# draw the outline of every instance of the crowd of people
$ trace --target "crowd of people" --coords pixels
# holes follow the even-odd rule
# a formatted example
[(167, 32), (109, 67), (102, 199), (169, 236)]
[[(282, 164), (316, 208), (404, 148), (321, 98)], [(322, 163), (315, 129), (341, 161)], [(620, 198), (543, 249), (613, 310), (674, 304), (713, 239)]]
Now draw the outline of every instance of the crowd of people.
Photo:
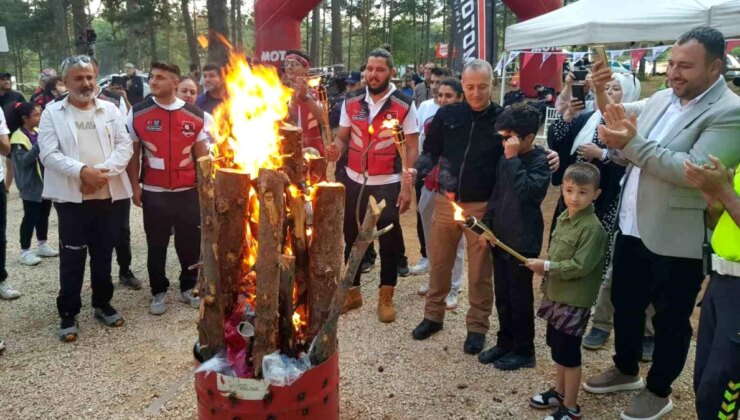
[[(410, 332), (414, 340), (427, 340), (443, 328), (446, 310), (457, 308), (467, 253), (468, 308), (463, 351), (500, 370), (519, 370), (536, 366), (535, 316), (547, 322), (546, 340), (556, 373), (552, 387), (529, 398), (530, 407), (553, 410), (546, 420), (582, 419), (586, 410), (578, 404), (579, 389), (596, 394), (640, 390), (621, 414), (622, 419), (657, 419), (672, 410), (671, 386), (685, 366), (692, 335), (690, 319), (706, 273), (712, 278), (703, 297), (694, 376), (697, 417), (706, 419), (735, 415), (724, 399), (740, 382), (740, 319), (734, 305), (740, 296), (740, 171), (732, 172), (740, 161), (740, 98), (728, 88), (722, 75), (725, 50), (724, 36), (710, 27), (697, 27), (683, 34), (673, 46), (668, 71), (669, 88), (643, 99), (637, 78), (613, 73), (607, 64), (596, 61), (586, 79), (584, 100), (570, 96), (576, 76), (570, 73), (559, 96), (542, 87), (538, 102), (522, 103), (515, 91), (502, 106), (492, 101), (493, 68), (479, 59), (468, 60), (458, 79), (447, 69), (427, 62), (421, 80), (408, 79), (401, 88), (391, 82), (396, 73), (389, 45), (371, 51), (360, 72), (349, 72), (338, 108), (333, 142), (326, 149), (322, 140), (323, 109), (308, 84), (310, 60), (302, 51), (288, 51), (283, 62), (283, 82), (293, 90), (286, 121), (302, 128), (303, 144), (336, 164), (336, 180), (345, 185), (345, 259), (356, 238), (370, 195), (387, 203), (378, 220), (377, 230), (392, 226), (367, 253), (342, 306), (345, 313), (363, 305), (362, 277), (380, 257), (377, 318), (386, 324), (396, 320), (394, 292), (399, 276), (429, 274), (417, 292), (426, 298), (421, 322)], [(57, 300), (61, 341), (76, 342), (85, 264), (89, 254), (93, 315), (108, 327), (119, 327), (126, 321), (113, 306), (112, 255), (115, 248), (121, 285), (141, 289), (141, 281), (131, 272), (130, 205), (142, 208), (147, 245), (147, 267), (153, 316), (166, 313), (169, 283), (164, 266), (171, 235), (180, 264), (178, 300), (197, 309), (201, 303), (194, 290), (199, 252), (199, 211), (194, 160), (209, 153), (213, 112), (227, 97), (221, 64), (207, 64), (200, 74), (183, 75), (178, 65), (152, 62), (149, 76), (150, 96), (144, 97), (134, 65), (126, 66), (127, 77), (118, 88), (102, 89), (97, 85), (98, 63), (89, 56), (73, 56), (63, 62), (60, 76), (47, 70), (31, 101), (9, 88), (10, 75), (0, 74), (0, 100), (6, 112), (0, 121), (0, 153), (11, 158), (24, 212), (20, 230), (20, 263), (33, 266), (44, 258), (59, 257), (60, 288)], [(415, 199), (421, 259), (409, 269), (399, 220)], [(615, 338), (614, 365), (603, 372), (583, 372), (581, 348), (601, 349), (613, 331)], [(6, 188), (0, 188), (0, 297), (15, 300), (21, 294), (9, 285), (5, 268)], [(551, 185), (561, 189), (549, 237), (545, 237), (542, 203)], [(459, 225), (454, 207), (484, 223), (496, 237), (488, 240)], [(546, 148), (536, 143), (543, 107), (554, 106), (560, 115), (548, 129)], [(48, 220), (53, 205), (58, 216), (59, 250), (48, 243)], [(405, 137), (403, 160), (392, 131), (383, 126), (387, 121), (399, 122)], [(485, 349), (494, 303), (497, 314), (496, 343)], [(535, 309), (534, 275), (542, 277), (542, 303)], [(640, 360), (652, 362), (645, 381), (639, 376)], [(498, 244), (506, 244), (525, 259), (525, 264)], [(31, 248), (34, 230), (38, 244)]]

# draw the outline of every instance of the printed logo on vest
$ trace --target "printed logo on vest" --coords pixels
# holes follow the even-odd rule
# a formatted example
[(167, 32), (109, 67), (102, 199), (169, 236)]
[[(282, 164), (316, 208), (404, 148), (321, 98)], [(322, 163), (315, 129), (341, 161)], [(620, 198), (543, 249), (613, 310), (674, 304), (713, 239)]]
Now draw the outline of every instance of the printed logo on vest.
[(387, 120), (398, 120), (398, 112), (396, 111), (386, 111), (384, 115), (384, 118)]
[(355, 112), (351, 119), (354, 121), (363, 121), (367, 120), (368, 116), (365, 110), (361, 108)]
[(195, 135), (195, 126), (194, 122), (190, 121), (183, 121), (182, 124), (182, 134), (186, 137), (191, 137)]
[(156, 119), (154, 120), (147, 120), (146, 123), (146, 131), (159, 132), (163, 131), (162, 130), (161, 120)]

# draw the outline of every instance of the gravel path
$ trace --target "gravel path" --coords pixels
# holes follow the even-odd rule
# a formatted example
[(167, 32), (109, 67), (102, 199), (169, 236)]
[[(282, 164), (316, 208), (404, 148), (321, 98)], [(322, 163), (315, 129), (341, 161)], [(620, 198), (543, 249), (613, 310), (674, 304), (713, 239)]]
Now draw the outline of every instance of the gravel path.
[[(196, 337), (196, 311), (178, 302), (176, 279), (169, 293), (169, 311), (159, 318), (148, 314), (149, 293), (147, 289), (132, 291), (117, 286), (112, 303), (126, 319), (126, 326), (111, 330), (96, 322), (91, 315), (89, 285), (84, 288), (83, 309), (79, 319), (81, 332), (77, 344), (62, 344), (56, 337), (58, 325), (55, 302), (58, 286), (58, 260), (49, 258), (34, 268), (18, 264), (18, 228), (22, 215), (22, 203), (14, 189), (8, 202), (8, 270), (11, 284), (24, 294), (14, 302), (0, 301), (0, 335), (9, 347), (0, 359), (0, 419), (80, 418), (91, 419), (132, 419), (145, 418), (180, 419), (195, 418), (196, 400), (189, 372), (192, 366), (191, 348)], [(397, 321), (389, 325), (379, 324), (376, 316), (379, 263), (370, 274), (363, 276), (365, 305), (342, 318), (339, 335), (341, 350), (341, 414), (346, 419), (476, 419), (542, 418), (546, 414), (529, 408), (526, 402), (530, 395), (547, 388), (551, 380), (549, 352), (544, 342), (544, 323), (538, 319), (536, 326), (537, 368), (505, 373), (479, 363), (461, 350), (465, 335), (464, 320), (467, 303), (466, 288), (460, 294), (460, 310), (447, 315), (444, 330), (425, 342), (411, 340), (410, 331), (422, 319), (423, 301), (415, 292), (426, 276), (402, 278), (396, 290)], [(581, 393), (580, 402), (588, 419), (615, 419), (631, 397), (631, 393), (613, 396), (597, 396)], [(686, 368), (674, 385), (673, 400), (676, 408), (667, 419), (694, 419), (692, 381), (694, 342)], [(145, 243), (140, 210), (133, 208), (131, 222), (135, 273), (145, 279)], [(584, 373), (590, 374), (610, 365), (611, 350), (584, 353)], [(409, 259), (412, 264), (418, 256), (414, 217), (408, 213), (403, 219)], [(169, 254), (168, 271), (170, 278), (177, 279), (179, 267), (172, 249)], [(57, 242), (56, 216), (52, 213), (50, 241)], [(552, 214), (553, 192), (544, 206), (546, 219)], [(150, 415), (151, 405), (166, 403), (156, 414)], [(490, 333), (487, 346), (494, 340)], [(643, 365), (643, 374), (649, 365)]]

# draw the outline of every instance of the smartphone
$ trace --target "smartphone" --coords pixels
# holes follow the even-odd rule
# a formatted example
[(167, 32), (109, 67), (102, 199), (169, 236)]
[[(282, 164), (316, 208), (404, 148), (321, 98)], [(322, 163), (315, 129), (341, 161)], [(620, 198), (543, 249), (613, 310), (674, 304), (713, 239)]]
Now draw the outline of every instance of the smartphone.
[(573, 70), (573, 72), (576, 81), (584, 81), (587, 75), (588, 75), (588, 71), (586, 70)]
[(609, 66), (609, 60), (607, 57), (606, 51), (604, 46), (602, 45), (595, 45), (594, 44), (593, 49), (598, 60), (602, 62), (602, 64)]
[(573, 84), (572, 87), (572, 98), (577, 99), (584, 103), (585, 103), (585, 93), (584, 86), (581, 84)]
[(125, 78), (121, 76), (112, 76), (110, 84), (112, 85), (116, 85), (122, 87), (125, 85)]

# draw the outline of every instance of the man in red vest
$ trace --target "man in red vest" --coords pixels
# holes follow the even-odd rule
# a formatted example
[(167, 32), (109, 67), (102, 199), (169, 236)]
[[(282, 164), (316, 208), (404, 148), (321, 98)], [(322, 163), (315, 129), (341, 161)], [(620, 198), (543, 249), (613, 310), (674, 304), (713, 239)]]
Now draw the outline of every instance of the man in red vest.
[(323, 116), (322, 107), (310, 91), (307, 81), (310, 65), (308, 58), (302, 51), (287, 51), (284, 59), (285, 83), (294, 90), (289, 107), (289, 121), (302, 129), (302, 141), (303, 147), (311, 147), (317, 149), (321, 155), (325, 155), (320, 126)]
[(199, 214), (199, 202), (196, 187), (195, 160), (208, 154), (208, 136), (204, 128), (204, 111), (177, 98), (176, 91), (180, 76), (180, 67), (170, 63), (154, 62), (151, 66), (149, 81), (152, 97), (134, 106), (128, 115), (128, 128), (134, 143), (134, 154), (127, 168), (133, 191), (133, 203), (142, 208), (148, 249), (147, 266), (153, 299), (150, 308), (150, 313), (161, 316), (166, 310), (166, 294), (169, 284), (165, 273), (166, 255), (170, 236), (174, 227), (176, 250), (181, 267), (180, 280), (180, 300), (197, 308), (200, 300), (192, 295), (198, 273), (188, 268), (198, 262), (200, 253)]
[[(390, 81), (395, 74), (392, 57), (386, 49), (376, 49), (369, 54), (366, 70), (367, 88), (348, 94), (344, 103), (335, 140), (327, 152), (327, 158), (331, 161), (336, 161), (347, 146), (348, 154), (344, 227), (346, 259), (358, 233), (358, 224), (355, 218), (355, 210), (359, 200), (361, 222), (371, 194), (378, 202), (385, 200), (387, 204), (378, 221), (378, 230), (393, 223), (393, 228), (379, 238), (381, 265), (378, 315), (380, 322), (393, 322), (396, 314), (392, 299), (398, 275), (398, 262), (402, 254), (403, 240), (398, 217), (409, 208), (413, 183), (414, 163), (418, 154), (418, 129), (416, 121), (416, 108), (411, 98), (400, 91)], [(405, 136), (406, 167), (402, 168), (401, 161), (392, 131), (382, 126), (386, 120), (395, 120), (402, 125)], [(354, 287), (349, 290), (344, 309), (350, 310), (362, 306), (362, 296), (359, 288), (360, 272), (354, 278)]]

